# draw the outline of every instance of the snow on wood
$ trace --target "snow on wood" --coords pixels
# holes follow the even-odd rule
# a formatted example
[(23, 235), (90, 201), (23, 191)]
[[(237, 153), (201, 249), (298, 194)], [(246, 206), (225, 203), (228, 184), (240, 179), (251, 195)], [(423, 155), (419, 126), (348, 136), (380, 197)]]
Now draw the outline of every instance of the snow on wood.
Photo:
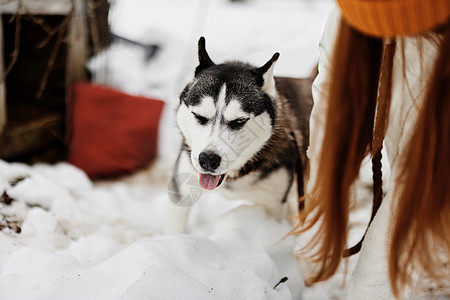
[(64, 15), (68, 14), (71, 10), (72, 6), (72, 0), (0, 0), (0, 11), (4, 14), (41, 14), (50, 15), (48, 14)]

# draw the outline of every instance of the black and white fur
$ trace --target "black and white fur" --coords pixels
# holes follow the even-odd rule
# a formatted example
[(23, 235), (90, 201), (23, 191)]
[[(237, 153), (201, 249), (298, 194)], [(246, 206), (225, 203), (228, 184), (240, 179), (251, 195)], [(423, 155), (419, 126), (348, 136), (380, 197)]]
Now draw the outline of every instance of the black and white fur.
[[(303, 191), (303, 174), (306, 164), (306, 143), (308, 139), (308, 121), (312, 103), (310, 94), (302, 97), (300, 90), (294, 79), (273, 77), (273, 67), (279, 56), (277, 52), (266, 64), (258, 68), (242, 62), (228, 62), (216, 65), (210, 58), (205, 48), (205, 38), (199, 39), (198, 50), (199, 64), (195, 70), (195, 75), (192, 81), (187, 84), (180, 96), (180, 101), (176, 113), (177, 122), (183, 137), (182, 147), (175, 166), (174, 174), (194, 174), (202, 187), (206, 189), (216, 188), (230, 198), (247, 199), (264, 206), (268, 213), (278, 219), (282, 217), (286, 200), (296, 177), (300, 195)], [(185, 232), (189, 208), (178, 207), (172, 204), (166, 219), (166, 233)], [(182, 195), (191, 192), (172, 180), (172, 190), (176, 190)], [(290, 101), (279, 93), (280, 88), (295, 98)]]

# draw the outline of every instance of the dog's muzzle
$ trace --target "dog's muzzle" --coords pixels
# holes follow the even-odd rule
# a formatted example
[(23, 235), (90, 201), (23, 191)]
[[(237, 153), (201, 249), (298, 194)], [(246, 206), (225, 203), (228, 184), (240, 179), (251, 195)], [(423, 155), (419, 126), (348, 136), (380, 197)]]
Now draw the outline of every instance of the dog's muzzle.
[(221, 160), (221, 156), (220, 156), (213, 152), (203, 152), (201, 153), (200, 153), (198, 161), (202, 169), (207, 172), (213, 172), (220, 166)]
[(213, 152), (202, 152), (199, 156), (198, 161), (200, 166), (205, 173), (200, 173), (199, 182), (202, 188), (209, 190), (215, 189), (217, 187), (222, 183), (225, 174), (217, 175), (213, 175), (214, 171), (219, 167), (222, 159), (219, 155)]

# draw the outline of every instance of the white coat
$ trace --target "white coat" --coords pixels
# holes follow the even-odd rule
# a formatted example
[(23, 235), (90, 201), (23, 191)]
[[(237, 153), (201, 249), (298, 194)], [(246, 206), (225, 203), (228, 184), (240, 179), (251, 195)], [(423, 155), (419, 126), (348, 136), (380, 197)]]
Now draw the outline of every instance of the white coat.
[[(397, 42), (397, 47), (394, 59), (391, 106), (388, 126), (384, 142), (391, 170), (389, 189), (375, 218), (367, 233), (355, 268), (350, 283), (348, 293), (348, 299), (380, 300), (385, 299), (393, 299), (389, 282), (387, 262), (390, 237), (389, 230), (392, 214), (392, 206), (395, 202), (396, 196), (396, 188), (395, 179), (397, 175), (399, 162), (413, 131), (425, 93), (425, 85), (432, 71), (437, 52), (434, 45), (424, 37), (408, 37)], [(327, 83), (333, 49), (338, 31), (341, 15), (339, 10), (336, 6), (330, 14), (319, 46), (320, 52), (319, 73), (313, 85), (313, 91), (314, 105), (310, 121), (310, 146), (308, 152), (311, 173), (308, 188), (311, 189), (317, 177), (318, 156), (321, 148), (327, 105), (326, 101), (328, 85)], [(402, 58), (402, 47), (404, 50), (406, 62)]]

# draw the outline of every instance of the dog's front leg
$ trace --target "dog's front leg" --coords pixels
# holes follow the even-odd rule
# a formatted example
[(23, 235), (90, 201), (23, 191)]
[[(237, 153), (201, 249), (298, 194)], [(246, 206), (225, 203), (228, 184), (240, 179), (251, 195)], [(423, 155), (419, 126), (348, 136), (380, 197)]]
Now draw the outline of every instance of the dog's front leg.
[(181, 207), (176, 205), (169, 201), (166, 208), (165, 226), (164, 227), (165, 234), (185, 233), (188, 219), (190, 211), (190, 207)]
[(195, 191), (198, 185), (198, 178), (197, 173), (193, 167), (190, 160), (189, 154), (186, 150), (182, 149), (175, 165), (174, 173), (168, 188), (168, 192), (170, 201), (167, 205), (165, 220), (165, 226), (164, 230), (166, 234), (181, 233), (185, 233), (190, 210), (191, 206), (198, 200), (197, 195), (201, 194)]

